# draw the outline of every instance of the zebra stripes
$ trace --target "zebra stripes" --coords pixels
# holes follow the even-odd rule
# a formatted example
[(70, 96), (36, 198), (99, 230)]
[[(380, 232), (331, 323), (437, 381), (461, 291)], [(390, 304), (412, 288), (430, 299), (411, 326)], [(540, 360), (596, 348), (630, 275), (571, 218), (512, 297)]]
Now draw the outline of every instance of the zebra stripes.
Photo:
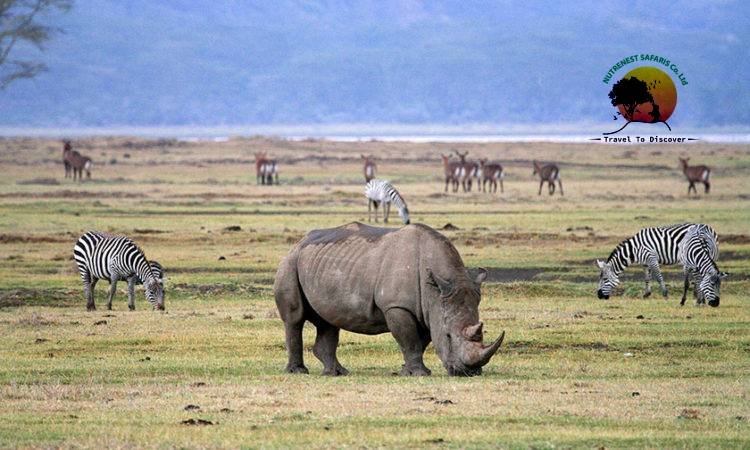
[(720, 288), (721, 280), (727, 277), (728, 273), (720, 272), (715, 261), (718, 257), (718, 248), (716, 242), (716, 233), (709, 226), (698, 224), (689, 229), (679, 250), (678, 259), (684, 264), (685, 281), (683, 295), (680, 305), (684, 305), (691, 280), (695, 283), (694, 291), (697, 304), (708, 302), (709, 306), (716, 307), (720, 305)]
[[(156, 277), (163, 293), (164, 291), (165, 271), (162, 265), (158, 261), (154, 260), (150, 260), (149, 265), (151, 268), (153, 275)], [(143, 284), (141, 279), (137, 275), (128, 279), (128, 295), (129, 300), (135, 298), (135, 294), (134, 290), (136, 285)], [(133, 306), (134, 309), (134, 303)]]
[[(123, 236), (115, 236), (96, 231), (89, 231), (80, 237), (74, 247), (74, 258), (79, 269), (89, 310), (95, 310), (94, 289), (99, 279), (107, 279), (110, 283), (109, 294), (107, 308), (111, 309), (117, 281), (122, 280), (128, 280), (129, 284), (135, 282), (135, 276), (143, 282), (147, 299), (155, 309), (164, 310), (163, 290), (159, 278), (155, 275), (142, 250), (132, 241), (128, 238)], [(129, 288), (129, 306), (131, 310), (135, 309), (134, 296)]]
[[(601, 299), (608, 299), (612, 291), (619, 283), (619, 276), (630, 264), (638, 264), (644, 266), (646, 289), (644, 293), (644, 298), (651, 295), (650, 282), (653, 276), (659, 283), (663, 296), (667, 298), (667, 289), (660, 268), (660, 264), (669, 265), (680, 263), (685, 264), (683, 257), (680, 253), (682, 243), (690, 230), (699, 225), (688, 223), (660, 227), (644, 228), (635, 235), (620, 243), (613, 251), (605, 262), (597, 260), (597, 265), (601, 271), (597, 295)], [(705, 225), (701, 225), (706, 228), (704, 236), (707, 251), (713, 260), (718, 259), (718, 251), (717, 236), (714, 230)]]
[(387, 224), (390, 211), (390, 205), (393, 204), (398, 210), (398, 211), (405, 225), (410, 223), (409, 212), (406, 204), (403, 198), (389, 181), (377, 179), (373, 179), (366, 184), (365, 191), (365, 195), (368, 200), (368, 220), (371, 220), (371, 207), (374, 206), (376, 223), (378, 219), (378, 213), (377, 209), (379, 204), (383, 203), (384, 221)]

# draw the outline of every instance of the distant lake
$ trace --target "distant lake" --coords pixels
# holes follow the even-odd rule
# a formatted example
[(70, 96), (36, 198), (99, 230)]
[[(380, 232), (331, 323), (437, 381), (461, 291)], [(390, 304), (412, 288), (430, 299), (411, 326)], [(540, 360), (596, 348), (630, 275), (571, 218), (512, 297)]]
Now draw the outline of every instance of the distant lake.
[[(96, 127), (74, 128), (40, 128), (0, 127), (0, 137), (72, 138), (106, 136), (130, 136), (148, 138), (170, 138), (188, 141), (226, 141), (233, 137), (265, 136), (298, 141), (312, 139), (348, 142), (373, 141), (396, 142), (463, 142), (467, 143), (518, 142), (602, 143), (592, 139), (602, 137), (602, 130), (607, 130), (606, 126), (599, 125), (583, 126), (513, 126), (500, 130), (496, 127), (480, 125), (454, 126), (426, 125), (367, 125), (360, 125), (235, 126), (219, 126), (213, 127), (191, 126), (159, 127)], [(636, 136), (682, 137), (699, 139), (699, 142), (724, 143), (750, 143), (750, 130), (743, 128), (736, 131), (677, 130), (671, 132), (643, 124), (636, 124), (642, 128), (630, 133), (620, 133), (613, 136), (622, 137), (630, 136), (634, 142)], [(583, 131), (590, 129), (590, 133)]]

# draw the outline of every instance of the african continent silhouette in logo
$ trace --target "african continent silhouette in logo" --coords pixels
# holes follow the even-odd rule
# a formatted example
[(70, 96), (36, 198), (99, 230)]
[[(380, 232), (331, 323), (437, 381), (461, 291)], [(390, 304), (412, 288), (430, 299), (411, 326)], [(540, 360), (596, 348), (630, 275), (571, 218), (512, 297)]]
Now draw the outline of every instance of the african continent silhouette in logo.
[(677, 103), (677, 90), (671, 78), (665, 72), (655, 67), (646, 66), (633, 69), (626, 74), (614, 85), (609, 93), (609, 97), (612, 105), (618, 108), (618, 112), (627, 122), (619, 129), (613, 132), (604, 134), (613, 134), (619, 132), (632, 122), (653, 123), (664, 123), (671, 132), (671, 128), (667, 121), (674, 111)]

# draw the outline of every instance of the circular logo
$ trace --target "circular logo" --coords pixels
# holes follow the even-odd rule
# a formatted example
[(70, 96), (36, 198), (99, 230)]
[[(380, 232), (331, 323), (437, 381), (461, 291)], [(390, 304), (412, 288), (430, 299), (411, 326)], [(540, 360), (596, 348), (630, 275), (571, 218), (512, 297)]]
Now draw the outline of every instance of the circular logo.
[(629, 122), (642, 122), (649, 123), (666, 122), (673, 113), (677, 102), (677, 90), (670, 76), (656, 67), (646, 66), (633, 69), (623, 76), (612, 88), (609, 95), (612, 105), (618, 108), (619, 114)]

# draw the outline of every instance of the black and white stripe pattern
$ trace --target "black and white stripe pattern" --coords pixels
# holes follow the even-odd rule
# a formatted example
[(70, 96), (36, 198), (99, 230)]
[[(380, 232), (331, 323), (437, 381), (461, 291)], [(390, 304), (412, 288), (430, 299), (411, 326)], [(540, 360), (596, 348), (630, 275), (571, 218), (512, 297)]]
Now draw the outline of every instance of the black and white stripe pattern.
[[(650, 280), (654, 277), (659, 283), (663, 295), (667, 297), (667, 290), (660, 269), (660, 264), (669, 265), (680, 263), (685, 264), (680, 258), (680, 249), (686, 235), (696, 224), (687, 223), (669, 226), (644, 228), (632, 237), (620, 243), (610, 255), (606, 262), (597, 261), (597, 265), (601, 271), (597, 294), (600, 299), (608, 299), (612, 291), (619, 283), (619, 276), (629, 265), (636, 264), (644, 266), (646, 289), (643, 297), (651, 295)], [(718, 248), (716, 232), (708, 226), (703, 225), (708, 230), (706, 236), (708, 253), (715, 260), (718, 256)]]
[(691, 280), (695, 285), (694, 291), (698, 305), (707, 302), (710, 306), (715, 307), (719, 306), (720, 300), (720, 281), (729, 275), (719, 271), (716, 261), (718, 257), (718, 248), (716, 242), (716, 233), (709, 226), (698, 224), (690, 228), (684, 239), (677, 258), (684, 264), (685, 280), (683, 296), (680, 304), (684, 305)]
[[(128, 238), (123, 236), (115, 236), (96, 231), (90, 231), (81, 236), (74, 247), (74, 258), (78, 267), (84, 287), (84, 293), (87, 299), (87, 307), (90, 311), (95, 309), (94, 290), (99, 279), (104, 279), (110, 282), (108, 309), (112, 309), (112, 302), (116, 289), (116, 283), (120, 280), (126, 280), (130, 283), (134, 283), (136, 277), (143, 282), (147, 299), (154, 308), (164, 310), (163, 291), (159, 280), (153, 272), (142, 250)], [(129, 305), (131, 310), (135, 308), (134, 297), (130, 294)]]
[[(154, 260), (150, 260), (149, 265), (151, 268), (153, 274), (157, 279), (163, 293), (164, 293), (164, 283), (166, 279), (165, 275), (165, 271), (162, 265), (158, 261)], [(134, 309), (134, 302), (135, 294), (134, 290), (136, 285), (143, 284), (141, 279), (137, 275), (128, 279), (128, 288), (129, 302), (131, 299), (133, 300), (132, 309)]]
[(398, 210), (404, 224), (409, 224), (410, 221), (408, 208), (403, 198), (389, 181), (378, 179), (373, 179), (366, 184), (365, 191), (365, 195), (368, 200), (368, 220), (370, 220), (371, 206), (374, 206), (376, 223), (378, 219), (378, 214), (377, 209), (380, 204), (383, 204), (384, 218), (384, 222), (387, 223), (390, 212), (390, 205), (393, 204)]

